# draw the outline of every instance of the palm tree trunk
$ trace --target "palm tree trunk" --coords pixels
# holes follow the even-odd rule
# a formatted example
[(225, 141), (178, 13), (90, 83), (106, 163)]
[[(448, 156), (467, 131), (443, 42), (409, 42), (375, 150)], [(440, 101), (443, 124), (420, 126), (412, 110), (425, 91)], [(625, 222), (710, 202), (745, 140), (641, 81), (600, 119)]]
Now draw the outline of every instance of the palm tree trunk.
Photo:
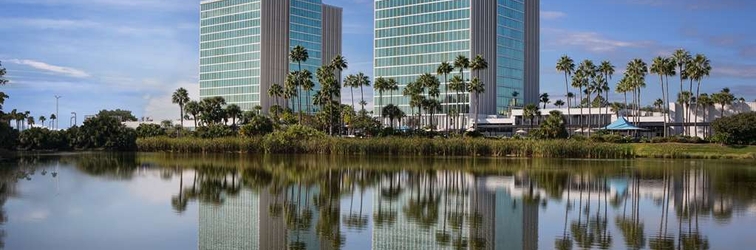
[(363, 87), (361, 84), (360, 88), (361, 98), (361, 110), (364, 110), (364, 100)]
[(590, 137), (591, 128), (592, 124), (591, 125), (592, 118), (591, 120), (592, 115), (592, 111), (593, 105), (591, 98), (591, 93), (590, 90), (587, 94), (588, 102), (589, 106), (588, 127), (588, 136)]
[(444, 86), (445, 92), (444, 97), (444, 101), (446, 104), (445, 108), (444, 106), (444, 111), (446, 115), (445, 124), (446, 135), (448, 138), (449, 134), (449, 129), (451, 121), (451, 118), (449, 114), (449, 105), (448, 84), (448, 74), (444, 72)]
[(583, 118), (583, 107), (582, 102), (583, 98), (583, 94), (582, 85), (579, 89), (580, 101), (579, 99), (580, 112), (580, 116), (579, 120), (580, 126), (581, 134), (584, 133)]
[(695, 131), (694, 133), (697, 138), (698, 136), (698, 121), (697, 123), (698, 118), (699, 100), (698, 100), (700, 92), (701, 79), (698, 79), (697, 83), (696, 100), (696, 107), (694, 111), (694, 125)]

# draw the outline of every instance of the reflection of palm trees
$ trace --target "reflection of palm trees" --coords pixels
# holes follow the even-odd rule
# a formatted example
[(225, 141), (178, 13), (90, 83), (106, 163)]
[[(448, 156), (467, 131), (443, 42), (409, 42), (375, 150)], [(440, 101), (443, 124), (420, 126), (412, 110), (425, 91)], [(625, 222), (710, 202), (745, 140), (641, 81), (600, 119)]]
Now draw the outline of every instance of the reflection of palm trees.
[(567, 178), (567, 198), (565, 202), (566, 203), (565, 208), (564, 224), (563, 229), (563, 233), (561, 237), (555, 239), (555, 248), (562, 250), (572, 249), (572, 241), (571, 237), (567, 232), (567, 227), (568, 215), (571, 208), (572, 201), (570, 196), (572, 187), (572, 178)]
[(630, 186), (633, 190), (630, 194), (632, 195), (631, 214), (630, 218), (627, 218), (625, 212), (623, 212), (623, 217), (616, 217), (616, 223), (624, 238), (626, 246), (630, 249), (639, 249), (644, 248), (645, 244), (644, 228), (644, 224), (640, 222), (639, 207), (640, 198), (639, 191), (640, 184), (639, 183), (640, 179), (636, 176), (632, 177)]
[(664, 170), (663, 185), (663, 193), (661, 217), (662, 217), (659, 223), (659, 232), (654, 238), (649, 241), (649, 248), (656, 250), (665, 249), (674, 249), (675, 245), (674, 239), (668, 236), (667, 233), (666, 224), (668, 223), (669, 215), (669, 204), (671, 191), (670, 188), (671, 183), (670, 176), (666, 169)]

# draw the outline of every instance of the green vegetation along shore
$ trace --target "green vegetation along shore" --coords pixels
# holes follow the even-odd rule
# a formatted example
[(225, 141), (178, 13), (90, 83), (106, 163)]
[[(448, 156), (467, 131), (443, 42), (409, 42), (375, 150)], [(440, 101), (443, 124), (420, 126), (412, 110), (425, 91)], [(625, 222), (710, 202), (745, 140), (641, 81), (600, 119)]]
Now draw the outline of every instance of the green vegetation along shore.
[(416, 138), (333, 138), (327, 137), (289, 140), (285, 138), (263, 137), (242, 138), (234, 137), (215, 139), (150, 137), (137, 139), (138, 150), (142, 152), (210, 153), (220, 153), (299, 154), (356, 155), (411, 156), (472, 156), (507, 157), (575, 158), (611, 159), (628, 158), (724, 159), (756, 159), (756, 146), (732, 147), (709, 144), (683, 144), (669, 143), (651, 144), (647, 143), (627, 144), (605, 143), (571, 140), (526, 140), (504, 139), (503, 140), (462, 138), (444, 139)]

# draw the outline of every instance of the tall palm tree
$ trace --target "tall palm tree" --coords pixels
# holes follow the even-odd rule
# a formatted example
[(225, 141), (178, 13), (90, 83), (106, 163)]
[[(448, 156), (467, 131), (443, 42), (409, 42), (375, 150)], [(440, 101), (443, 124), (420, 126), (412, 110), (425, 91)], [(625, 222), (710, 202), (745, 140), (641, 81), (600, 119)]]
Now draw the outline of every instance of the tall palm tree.
[[(683, 86), (683, 81), (688, 78), (686, 72), (686, 68), (692, 59), (690, 53), (683, 48), (677, 50), (673, 53), (672, 58), (677, 66), (678, 67), (678, 71), (680, 75), (680, 89), (678, 95), (684, 91)], [(683, 124), (685, 122), (686, 118), (685, 112), (681, 112)], [(687, 134), (685, 131), (687, 127), (683, 126), (683, 131)]]
[[(706, 93), (702, 93), (697, 99), (697, 105), (698, 105), (702, 108), (703, 112), (703, 123), (707, 123), (708, 118), (707, 112), (710, 106), (711, 108), (714, 104), (714, 103), (711, 97), (707, 94)], [(704, 126), (704, 137), (708, 136), (707, 130), (707, 126)]]
[[(700, 89), (701, 83), (703, 78), (709, 76), (712, 68), (710, 64), (710, 60), (706, 56), (701, 54), (697, 54), (691, 62), (691, 66), (687, 73), (692, 81), (697, 81), (696, 97), (700, 96)], [(697, 138), (698, 134), (697, 132), (698, 130), (698, 101), (694, 110), (694, 134)]]
[(664, 101), (660, 98), (656, 100), (653, 104), (653, 105), (659, 112), (663, 112), (663, 105)]
[(305, 91), (306, 110), (307, 114), (311, 114), (312, 112), (310, 102), (310, 91), (312, 91), (315, 86), (313, 79), (312, 71), (304, 70), (299, 72), (299, 76), (302, 78), (299, 81), (301, 85), (303, 91)]
[(180, 108), (180, 123), (181, 127), (183, 127), (184, 115), (184, 106), (187, 102), (191, 101), (190, 100), (187, 89), (182, 88), (178, 88), (172, 95), (172, 102), (173, 104), (177, 104)]
[(381, 114), (383, 107), (383, 92), (389, 89), (389, 85), (388, 80), (382, 77), (377, 77), (379, 78), (376, 78), (373, 86), (375, 90), (379, 93), (378, 104), (378, 116), (382, 118)]
[(423, 88), (420, 83), (416, 82), (411, 82), (406, 85), (403, 91), (403, 95), (410, 98), (409, 104), (411, 109), (418, 108), (418, 116), (417, 129), (420, 129), (420, 123), (424, 98), (422, 95), (423, 91)]
[(356, 76), (357, 75), (348, 75), (344, 80), (343, 86), (345, 87), (349, 87), (351, 95), (352, 109), (355, 110), (354, 96), (353, 89), (358, 86), (357, 85), (358, 80)]
[(198, 125), (197, 122), (197, 115), (200, 114), (200, 106), (198, 102), (196, 101), (190, 101), (185, 104), (184, 109), (185, 112), (192, 115), (194, 121), (195, 129), (196, 129)]
[(339, 54), (331, 61), (331, 65), (334, 69), (338, 71), (338, 77), (337, 81), (340, 86), (341, 86), (342, 77), (341, 72), (342, 74), (343, 70), (348, 68), (348, 63), (346, 59), (341, 55)]
[(363, 87), (370, 87), (371, 83), (369, 77), (364, 74), (365, 73), (359, 72), (356, 76), (356, 80), (355, 82), (356, 86), (360, 88), (361, 100), (362, 110), (364, 110), (365, 103), (363, 91)]
[(578, 103), (580, 110), (579, 124), (582, 132), (583, 129), (583, 103), (582, 105), (583, 97), (582, 99), (583, 93), (583, 88), (586, 84), (585, 77), (586, 79), (585, 72), (580, 69), (575, 72), (573, 77), (571, 86), (579, 89), (579, 96)]
[(477, 130), (478, 120), (479, 110), (479, 106), (480, 102), (479, 97), (480, 93), (486, 92), (485, 91), (485, 87), (484, 85), (478, 77), (473, 78), (473, 79), (468, 87), (468, 92), (469, 92), (475, 95), (476, 105), (473, 128), (475, 130)]
[[(614, 90), (618, 93), (622, 93), (624, 96), (624, 107), (625, 111), (627, 111), (628, 107), (627, 94), (630, 90), (630, 85), (626, 74), (619, 82)], [(619, 110), (615, 110), (617, 113), (619, 116)], [(627, 116), (626, 112), (624, 115), (622, 116)]]
[[(669, 77), (677, 75), (675, 69), (677, 64), (673, 58), (668, 58), (665, 61), (665, 65), (663, 68), (663, 75), (664, 73), (666, 83), (665, 84), (666, 91), (665, 106), (667, 121), (670, 122), (671, 120), (670, 108), (669, 105), (672, 101), (670, 98), (670, 94), (671, 90), (669, 86)], [(668, 127), (664, 129), (668, 132), (669, 128)]]
[[(302, 71), (301, 64), (302, 62), (306, 62), (309, 58), (309, 54), (306, 48), (300, 45), (298, 45), (291, 49), (289, 54), (289, 58), (291, 62), (296, 62), (298, 65), (298, 73)], [(302, 77), (297, 77), (296, 80), (295, 85), (297, 88), (297, 97), (299, 105), (298, 110), (299, 114), (299, 122), (301, 125), (302, 116), (301, 101), (301, 97), (299, 89), (303, 83), (299, 80), (302, 80)]]
[(395, 79), (391, 78), (390, 78), (388, 79), (387, 80), (387, 87), (391, 92), (390, 103), (394, 104), (393, 101), (393, 92), (398, 90), (399, 88), (398, 83)]
[[(650, 73), (659, 75), (660, 79), (660, 83), (662, 91), (662, 104), (666, 103), (666, 96), (665, 92), (664, 77), (667, 73), (667, 64), (668, 66), (667, 59), (659, 56), (654, 58), (652, 64), (650, 68)], [(666, 115), (664, 118), (664, 131), (663, 133), (664, 137), (667, 137), (667, 125), (668, 121)]]
[(288, 108), (289, 106), (292, 111), (296, 108), (295, 103), (294, 97), (298, 97), (297, 88), (298, 74), (295, 72), (291, 72), (287, 74), (284, 84), (284, 97), (287, 101), (287, 106)]
[(450, 110), (450, 104), (449, 100), (450, 100), (448, 93), (449, 87), (448, 75), (454, 70), (454, 66), (447, 61), (443, 61), (438, 67), (436, 71), (438, 75), (444, 75), (444, 89), (445, 91), (443, 101), (446, 105), (445, 106), (444, 111), (447, 117), (446, 121), (446, 125), (447, 137), (449, 133), (449, 125), (451, 122), (451, 118), (449, 114)]
[[(459, 108), (460, 98), (460, 92), (464, 91), (464, 81), (462, 77), (458, 75), (454, 75), (456, 76), (453, 76), (449, 83), (449, 88), (454, 91), (455, 91), (457, 98), (456, 102), (458, 105), (454, 108), (452, 113), (456, 113), (458, 114), (462, 112)], [(460, 121), (456, 120), (454, 125), (455, 129), (457, 128), (456, 124)]]
[[(682, 107), (686, 109), (689, 108), (692, 94), (690, 92), (686, 91), (683, 91), (678, 94), (677, 103), (681, 105)], [(687, 130), (687, 129), (685, 125), (683, 125), (684, 134), (688, 134), (684, 132)]]
[[(466, 84), (467, 81), (464, 76), (464, 70), (470, 68), (470, 59), (463, 55), (458, 55), (455, 59), (454, 63), (453, 64), (455, 68), (459, 70), (460, 75), (462, 79), (462, 84), (461, 91), (463, 92), (467, 89)], [(464, 108), (464, 102), (458, 100), (459, 106), (460, 106), (458, 110), (461, 115), (462, 113), (462, 125), (463, 127), (465, 123), (464, 121), (465, 113), (469, 112), (469, 110), (465, 111)]]
[[(555, 69), (559, 72), (563, 72), (565, 76), (565, 85), (566, 95), (569, 95), (570, 92), (569, 89), (570, 80), (569, 79), (575, 70), (575, 64), (573, 60), (569, 56), (563, 55), (558, 61)], [(568, 127), (571, 120), (571, 115), (570, 108), (572, 107), (570, 97), (567, 97), (567, 105), (568, 109), (567, 111), (569, 119), (568, 120)]]
[(38, 119), (40, 123), (44, 128), (45, 125), (45, 121), (47, 120), (45, 116), (40, 116)]
[(603, 74), (597, 74), (586, 88), (588, 93), (589, 111), (588, 133), (590, 137), (590, 130), (592, 125), (591, 120), (592, 114), (592, 110), (594, 107), (594, 99), (591, 98), (591, 93), (598, 93), (597, 97), (595, 98), (599, 100), (598, 108), (600, 108), (602, 104), (600, 101), (600, 91), (604, 91), (602, 89), (606, 84), (606, 80)]
[[(52, 114), (49, 116), (50, 120), (50, 126), (51, 128), (55, 128), (54, 125), (55, 123), (54, 122), (57, 118), (58, 117), (54, 114)], [(29, 116), (29, 112), (27, 111), (24, 116), (23, 118), (25, 119), (25, 118)]]
[(29, 128), (32, 128), (35, 123), (35, 120), (33, 116), (29, 116), (27, 119), (27, 124)]
[(547, 93), (543, 93), (540, 95), (539, 102), (543, 104), (543, 109), (545, 109), (547, 104), (551, 103), (549, 98), (549, 94)]
[(430, 121), (429, 124), (432, 128), (433, 124), (433, 113), (438, 107), (432, 101), (436, 99), (440, 94), (440, 82), (437, 77), (436, 77), (431, 74), (427, 73), (422, 75), (417, 79), (417, 84), (422, 88), (422, 92), (427, 92), (428, 98), (424, 99), (424, 106), (426, 110), (431, 112), (426, 112), (430, 115), (428, 120)]
[(609, 81), (612, 80), (613, 75), (615, 72), (615, 66), (610, 63), (612, 62), (608, 61), (602, 61), (598, 68), (598, 72), (599, 72), (604, 75), (605, 83), (601, 88), (601, 90), (605, 95), (605, 102), (607, 103), (606, 107), (605, 114), (608, 114), (609, 110), (608, 111), (610, 101), (609, 98), (609, 93), (610, 89), (609, 85)]
[[(482, 70), (486, 70), (488, 67), (488, 62), (481, 56), (483, 55), (477, 54), (473, 59), (470, 64), (470, 69), (476, 73), (476, 76), (481, 82), (480, 77), (480, 71)], [(475, 113), (476, 115), (475, 120), (477, 124), (478, 118), (477, 116), (480, 112), (476, 109), (480, 106), (478, 105), (477, 104), (480, 101), (476, 100), (476, 107)], [(470, 92), (471, 87), (468, 86), (467, 89), (469, 94), (471, 95), (474, 94)], [(480, 88), (484, 91), (480, 91), (483, 92), (485, 91), (485, 85), (481, 85)], [(478, 98), (480, 93), (479, 91), (479, 93), (475, 94), (475, 97)], [(469, 83), (472, 84), (472, 82)], [(483, 84), (482, 81), (481, 84)]]
[[(636, 101), (636, 107), (637, 113), (640, 113), (641, 97), (641, 89), (646, 87), (645, 80), (648, 70), (647, 64), (640, 59), (634, 59), (628, 64), (627, 68), (631, 81), (631, 85), (637, 98)], [(636, 117), (636, 124), (640, 121)]]

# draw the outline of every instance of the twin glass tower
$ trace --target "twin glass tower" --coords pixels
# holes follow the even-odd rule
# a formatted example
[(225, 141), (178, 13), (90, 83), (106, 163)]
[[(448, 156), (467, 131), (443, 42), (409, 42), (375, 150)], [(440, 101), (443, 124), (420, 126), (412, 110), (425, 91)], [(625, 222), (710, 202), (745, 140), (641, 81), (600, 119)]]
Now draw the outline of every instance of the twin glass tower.
[[(480, 97), (480, 115), (503, 114), (512, 104), (537, 103), (539, 92), (539, 0), (374, 0), (374, 77), (394, 78), (398, 83), (401, 90), (383, 94), (382, 103), (376, 95), (375, 103), (387, 104), (392, 101), (410, 115), (409, 98), (401, 95), (403, 87), (425, 73), (435, 73), (439, 64), (444, 61), (452, 62), (460, 54), (471, 59), (480, 54), (488, 61), (489, 68), (479, 73), (486, 90)], [(321, 3), (323, 0), (210, 0), (201, 2), (200, 61), (200, 98), (223, 96), (229, 104), (236, 104), (246, 111), (260, 105), (266, 112), (275, 100), (266, 94), (272, 84), (283, 84), (287, 73), (299, 69), (297, 64), (289, 62), (288, 51), (299, 44), (307, 49), (311, 58), (301, 66), (314, 73), (321, 64), (328, 63), (341, 52), (342, 30), (342, 9)], [(469, 113), (470, 101), (467, 97), (457, 100), (451, 91), (448, 98), (440, 98), (442, 106), (462, 104)], [(439, 76), (443, 97), (445, 84), (443, 76)], [(464, 72), (466, 81), (472, 79), (468, 68)], [(456, 69), (449, 77), (459, 73)], [(320, 89), (317, 82), (315, 90)]]
[[(295, 46), (302, 46), (307, 49), (310, 58), (300, 66), (314, 74), (321, 64), (330, 62), (336, 55), (341, 53), (341, 8), (323, 4), (321, 0), (209, 0), (201, 2), (200, 21), (200, 98), (222, 96), (228, 104), (236, 104), (244, 110), (252, 110), (259, 105), (266, 111), (275, 103), (275, 98), (267, 96), (268, 90), (273, 83), (283, 86), (287, 73), (299, 69), (299, 64), (289, 62), (288, 52)], [(315, 78), (316, 85), (312, 93), (320, 88)], [(283, 100), (279, 100), (279, 105), (284, 106)]]

